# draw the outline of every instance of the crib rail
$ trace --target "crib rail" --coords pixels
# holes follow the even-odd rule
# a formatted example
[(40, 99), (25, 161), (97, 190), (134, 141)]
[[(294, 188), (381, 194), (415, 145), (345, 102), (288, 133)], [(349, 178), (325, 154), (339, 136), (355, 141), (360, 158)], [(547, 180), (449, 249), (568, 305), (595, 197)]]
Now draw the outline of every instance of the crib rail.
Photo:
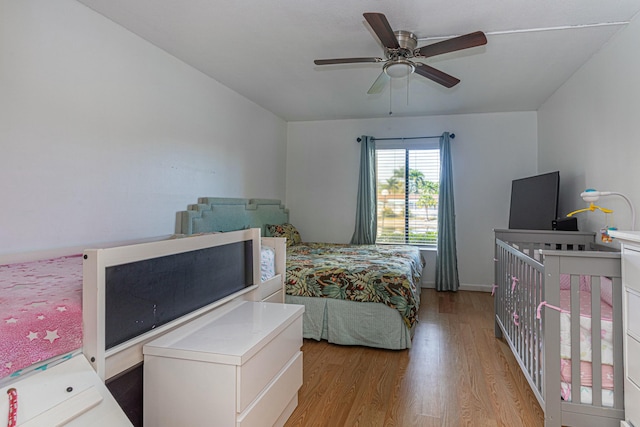
[[(496, 230), (495, 255), (495, 293), (496, 337), (503, 337), (510, 347), (539, 403), (545, 412), (545, 426), (617, 426), (624, 417), (622, 351), (620, 344), (614, 346), (613, 364), (614, 386), (613, 407), (605, 407), (602, 397), (601, 308), (601, 276), (611, 278), (613, 289), (613, 342), (622, 343), (622, 315), (620, 253), (594, 251), (594, 233), (558, 232), (519, 230)], [(570, 316), (571, 358), (578, 363), (571, 363), (571, 391), (571, 401), (561, 400), (561, 314), (550, 307), (560, 307), (560, 277), (570, 280), (571, 312), (580, 314), (581, 278), (590, 277), (592, 328), (592, 400), (589, 404), (581, 401), (580, 354), (580, 315)], [(536, 318), (539, 307), (540, 319)]]
[(536, 308), (542, 301), (542, 288), (544, 267), (541, 263), (520, 250), (501, 240), (496, 240), (496, 288), (494, 304), (496, 317), (495, 333), (498, 338), (503, 336), (511, 348), (540, 405), (544, 407), (543, 390), (543, 365), (542, 352), (533, 350), (541, 347), (543, 338), (542, 323), (536, 320), (535, 315)]
[[(622, 305), (620, 252), (599, 252), (541, 251), (544, 258), (544, 270), (546, 281), (543, 291), (544, 299), (551, 301), (559, 301), (559, 286), (561, 275), (570, 276), (571, 313), (580, 313), (581, 280), (589, 279), (591, 298), (590, 306), (591, 312), (591, 345), (592, 385), (591, 402), (583, 402), (581, 395), (581, 372), (580, 368), (581, 352), (580, 339), (581, 327), (579, 314), (570, 316), (571, 368), (571, 401), (563, 401), (557, 398), (560, 369), (559, 357), (560, 351), (560, 312), (550, 309), (545, 310), (542, 318), (544, 338), (543, 345), (544, 359), (546, 363), (544, 384), (545, 418), (553, 418), (560, 425), (577, 426), (619, 426), (619, 420), (624, 419), (623, 377), (622, 324)], [(613, 387), (613, 407), (606, 406), (603, 400), (603, 327), (601, 317), (601, 297), (603, 276), (611, 279), (612, 295)]]
[(495, 239), (508, 243), (522, 252), (539, 260), (539, 250), (586, 251), (595, 249), (595, 233), (591, 232), (557, 231), (533, 230), (522, 230), (494, 229)]

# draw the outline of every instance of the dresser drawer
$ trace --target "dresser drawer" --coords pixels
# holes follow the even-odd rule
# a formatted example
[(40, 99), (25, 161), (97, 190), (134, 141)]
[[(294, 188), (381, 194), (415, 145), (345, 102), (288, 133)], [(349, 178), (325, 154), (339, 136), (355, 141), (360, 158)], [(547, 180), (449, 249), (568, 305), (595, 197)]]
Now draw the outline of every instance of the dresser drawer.
[(627, 350), (626, 354), (627, 368), (627, 377), (636, 387), (640, 387), (640, 342), (629, 336), (627, 336)]
[(298, 351), (296, 355), (284, 366), (282, 370), (268, 386), (247, 409), (245, 412), (239, 415), (237, 423), (237, 427), (257, 427), (272, 426), (281, 416), (283, 411), (288, 407), (292, 399), (297, 399), (297, 393), (303, 382), (303, 353)]
[(282, 278), (282, 274), (277, 274), (277, 275), (259, 285), (259, 289), (260, 299), (263, 299), (282, 289), (283, 285)]
[(283, 292), (281, 288), (280, 290), (274, 293), (266, 298), (263, 299), (263, 302), (280, 303), (284, 303)]
[(626, 289), (626, 305), (624, 308), (626, 314), (626, 318), (627, 332), (639, 339), (640, 339), (640, 292), (636, 292), (632, 290)]
[(624, 285), (631, 289), (633, 289), (640, 293), (640, 250), (637, 250), (635, 246), (631, 247), (625, 245), (624, 250), (624, 254), (622, 263), (623, 269), (623, 277)]
[(627, 379), (625, 382), (625, 387), (624, 391), (625, 397), (625, 419), (631, 423), (633, 427), (637, 427), (640, 426), (640, 405), (637, 403), (640, 402), (640, 389), (632, 383)]
[(269, 383), (283, 368), (300, 349), (302, 345), (302, 316), (299, 316), (283, 331), (237, 370), (237, 412), (241, 413), (249, 406)]

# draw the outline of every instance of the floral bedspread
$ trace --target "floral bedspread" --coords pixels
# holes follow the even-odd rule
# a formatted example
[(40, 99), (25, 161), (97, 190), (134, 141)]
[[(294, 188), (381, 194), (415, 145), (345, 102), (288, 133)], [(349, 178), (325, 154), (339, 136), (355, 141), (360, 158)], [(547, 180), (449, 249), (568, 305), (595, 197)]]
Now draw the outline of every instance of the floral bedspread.
[(48, 361), (55, 356), (71, 357), (74, 351), (82, 347), (82, 259), (81, 255), (0, 266), (0, 379), (19, 376), (33, 369), (46, 369), (47, 365), (38, 362)]
[(420, 299), (419, 290), (419, 281), (424, 264), (418, 248), (404, 245), (356, 245), (317, 243), (301, 243), (287, 248), (287, 274), (286, 293), (290, 295), (310, 297), (322, 297), (357, 301), (382, 303), (399, 311), (407, 325), (411, 327), (416, 323)]

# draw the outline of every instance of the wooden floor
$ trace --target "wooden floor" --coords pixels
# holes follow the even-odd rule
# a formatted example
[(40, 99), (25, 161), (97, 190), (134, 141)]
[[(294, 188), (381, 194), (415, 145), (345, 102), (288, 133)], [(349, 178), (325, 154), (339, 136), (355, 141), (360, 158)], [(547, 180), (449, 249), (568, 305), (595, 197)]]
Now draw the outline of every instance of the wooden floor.
[(481, 427), (486, 426), (530, 427), (543, 426), (543, 414), (507, 345), (494, 337), (493, 298), (489, 293), (472, 292), (440, 293), (430, 289), (423, 289), (420, 318), (410, 350), (396, 351), (357, 347), (338, 346), (322, 341), (305, 340), (302, 348), (304, 355), (304, 382), (299, 394), (299, 404), (285, 426), (403, 426), (444, 426), (448, 427), (465, 426)]

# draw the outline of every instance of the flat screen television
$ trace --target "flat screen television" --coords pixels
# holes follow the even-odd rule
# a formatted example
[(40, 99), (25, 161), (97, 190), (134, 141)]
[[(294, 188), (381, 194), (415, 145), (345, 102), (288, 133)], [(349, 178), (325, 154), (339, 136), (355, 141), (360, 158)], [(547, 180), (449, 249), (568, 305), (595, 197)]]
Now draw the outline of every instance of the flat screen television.
[(559, 191), (559, 171), (518, 179), (512, 181), (509, 223), (509, 229), (551, 230), (553, 221), (557, 218)]

